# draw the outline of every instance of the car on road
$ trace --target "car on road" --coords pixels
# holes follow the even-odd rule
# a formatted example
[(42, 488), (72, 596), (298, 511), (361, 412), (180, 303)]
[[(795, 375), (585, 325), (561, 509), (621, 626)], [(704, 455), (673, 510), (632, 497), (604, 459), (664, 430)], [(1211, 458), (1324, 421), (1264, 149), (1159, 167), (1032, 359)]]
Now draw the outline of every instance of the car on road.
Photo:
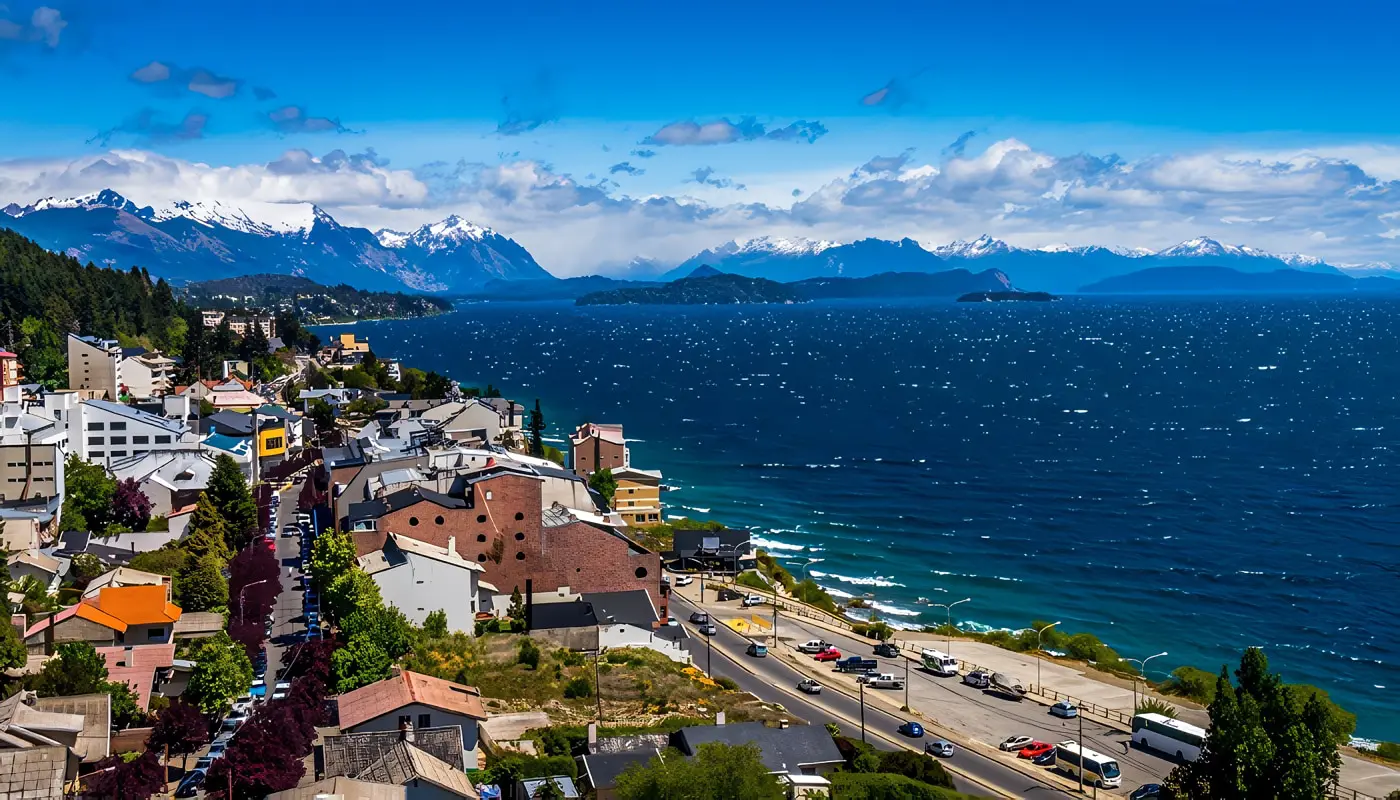
[(698, 611), (690, 613), (689, 622), (693, 624), (705, 624), (709, 622), (709, 615), (705, 612)]
[(886, 642), (882, 642), (874, 647), (874, 655), (879, 656), (893, 658), (899, 657), (900, 653), (900, 649), (894, 644)]
[(898, 727), (898, 732), (903, 735), (912, 738), (921, 738), (925, 735), (921, 724), (915, 721), (910, 720), (903, 723)]
[(1017, 752), (1029, 746), (1035, 742), (1034, 737), (1023, 735), (1014, 735), (1006, 738), (998, 746), (1000, 750), (1010, 752)]
[(750, 643), (746, 650), (746, 654), (753, 657), (767, 657), (767, 647), (764, 645), (756, 643)]
[(817, 653), (813, 656), (814, 660), (821, 662), (830, 662), (838, 660), (842, 657), (842, 653), (838, 648), (831, 646), (825, 650)]
[(1076, 718), (1079, 713), (1076, 706), (1066, 700), (1061, 700), (1050, 707), (1049, 714), (1066, 719)]
[(822, 689), (821, 685), (812, 679), (806, 679), (801, 681), (797, 685), (797, 689), (809, 695), (816, 695), (821, 693)]
[(1130, 800), (1158, 800), (1161, 793), (1161, 785), (1155, 784), (1144, 784), (1132, 792), (1129, 796)]
[(1018, 752), (1018, 757), (1030, 760), (1055, 751), (1055, 745), (1038, 741), (1034, 741), (1029, 745)]
[(301, 533), (301, 529), (298, 525), (292, 524), (286, 524), (282, 530), (282, 536), (289, 538), (295, 536), (299, 536)]
[(694, 582), (694, 577), (687, 575), (680, 575), (675, 578), (674, 585), (678, 587), (690, 585)]
[(204, 784), (207, 773), (204, 769), (194, 769), (181, 780), (176, 789), (174, 796), (178, 798), (188, 798), (195, 797)]
[(833, 646), (824, 640), (814, 639), (797, 646), (797, 651), (808, 654), (815, 654), (824, 652)]
[(265, 679), (259, 678), (252, 681), (248, 694), (255, 698), (262, 698), (266, 696), (267, 688)]
[(746, 607), (751, 607), (761, 605), (767, 602), (766, 598), (756, 594), (749, 594), (743, 599), (742, 604)]
[(991, 683), (991, 678), (990, 674), (980, 670), (975, 670), (964, 675), (962, 682), (967, 685), (980, 689), (985, 689), (990, 687)]
[(222, 721), (219, 730), (222, 733), (235, 733), (241, 725), (246, 719), (246, 717), (238, 717), (230, 716)]
[(212, 765), (215, 758), (210, 756), (204, 756), (197, 759), (194, 769), (207, 771)]
[(950, 757), (954, 755), (955, 749), (954, 745), (950, 742), (944, 739), (936, 739), (925, 745), (925, 753), (937, 757)]
[(1048, 751), (1031, 759), (1032, 763), (1038, 766), (1054, 766), (1057, 762), (1057, 749), (1053, 748)]
[(904, 681), (902, 677), (898, 677), (891, 673), (883, 673), (870, 677), (866, 684), (872, 688), (891, 689), (900, 689), (904, 687)]
[(700, 625), (698, 629), (701, 634), (705, 636), (710, 637), (717, 635), (717, 628), (714, 624), (706, 624)]
[(311, 515), (306, 513), (298, 513), (295, 518), (296, 522), (309, 526), (312, 522)]
[(269, 552), (275, 552), (276, 546), (275, 539), (263, 538), (262, 541), (265, 546)]

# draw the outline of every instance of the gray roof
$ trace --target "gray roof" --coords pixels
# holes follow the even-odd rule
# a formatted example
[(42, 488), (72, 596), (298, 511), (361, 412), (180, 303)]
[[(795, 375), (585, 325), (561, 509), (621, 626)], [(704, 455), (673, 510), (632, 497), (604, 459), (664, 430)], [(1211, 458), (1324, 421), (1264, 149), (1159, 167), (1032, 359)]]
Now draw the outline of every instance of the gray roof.
[(64, 797), (64, 782), (67, 771), (69, 756), (68, 748), (62, 745), (47, 746), (19, 749), (0, 749), (0, 800), (59, 800)]
[(751, 534), (748, 530), (728, 529), (713, 531), (708, 530), (676, 529), (674, 535), (672, 551), (679, 555), (694, 555), (700, 552), (704, 538), (718, 538), (719, 551), (706, 551), (712, 554), (729, 556), (735, 554), (743, 555), (749, 553), (752, 547)]
[(670, 746), (670, 734), (628, 734), (618, 736), (600, 737), (592, 744), (587, 747), (589, 754), (615, 754), (639, 751), (648, 751), (663, 750)]
[(578, 757), (582, 766), (581, 777), (586, 778), (589, 786), (595, 790), (606, 789), (614, 786), (618, 776), (634, 764), (646, 765), (652, 759), (660, 756), (661, 750), (655, 747), (648, 749), (642, 749), (626, 752), (589, 754)]
[(552, 781), (561, 789), (564, 798), (579, 798), (580, 795), (572, 780), (565, 775), (524, 779), (519, 782), (524, 791), (524, 797), (533, 797), (538, 789), (547, 781)]
[(549, 629), (594, 627), (599, 622), (594, 615), (591, 604), (580, 601), (571, 602), (543, 603), (532, 603), (530, 610), (531, 614), (530, 627), (534, 629)]
[(759, 747), (763, 763), (773, 772), (799, 772), (801, 766), (837, 763), (843, 759), (830, 734), (824, 727), (809, 725), (795, 725), (784, 729), (767, 727), (758, 721), (723, 725), (686, 727), (679, 730), (672, 737), (672, 743), (686, 755), (693, 756), (701, 745), (712, 743), (735, 745), (753, 743)]
[(234, 433), (251, 434), (253, 421), (251, 415), (228, 410), (220, 410), (205, 418), (208, 423), (233, 431)]
[(313, 783), (268, 795), (268, 800), (314, 800), (328, 796), (344, 800), (406, 800), (406, 787), (358, 780), (343, 776), (332, 776)]
[(169, 419), (137, 410), (123, 404), (109, 401), (93, 399), (82, 402), (95, 408), (145, 424), (164, 428), (172, 433), (181, 434), (188, 430), (182, 421)]
[(658, 619), (658, 615), (645, 589), (637, 589), (628, 591), (614, 592), (585, 593), (581, 596), (585, 602), (592, 604), (594, 616), (600, 621), (606, 623), (611, 622), (634, 625), (649, 630)]
[[(326, 737), (323, 748), (323, 771), (326, 776), (358, 776), (377, 763), (400, 741), (401, 735), (399, 731), (372, 731)], [(464, 768), (462, 733), (460, 726), (442, 726), (417, 729), (413, 731), (415, 747), (459, 770)]]

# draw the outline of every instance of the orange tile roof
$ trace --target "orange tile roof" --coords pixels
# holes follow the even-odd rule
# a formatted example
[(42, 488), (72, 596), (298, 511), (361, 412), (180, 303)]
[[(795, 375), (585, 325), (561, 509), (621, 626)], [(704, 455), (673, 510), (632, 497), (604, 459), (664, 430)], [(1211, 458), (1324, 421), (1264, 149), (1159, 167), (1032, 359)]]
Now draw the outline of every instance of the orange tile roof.
[(181, 609), (168, 601), (166, 587), (162, 585), (111, 587), (101, 589), (94, 605), (103, 612), (129, 625), (172, 623), (180, 619)]
[(403, 671), (395, 676), (341, 695), (338, 700), (341, 730), (346, 730), (414, 703), (422, 704), (447, 712), (484, 720), (486, 716), (479, 692), (476, 688), (409, 671)]

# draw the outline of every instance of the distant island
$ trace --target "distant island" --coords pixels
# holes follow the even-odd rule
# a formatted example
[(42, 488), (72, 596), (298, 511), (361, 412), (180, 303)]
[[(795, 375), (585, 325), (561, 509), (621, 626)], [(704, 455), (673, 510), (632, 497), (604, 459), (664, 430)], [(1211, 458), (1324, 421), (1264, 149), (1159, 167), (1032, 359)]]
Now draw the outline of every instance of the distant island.
[(1152, 268), (1112, 277), (1092, 283), (1079, 289), (1084, 293), (1113, 294), (1230, 293), (1317, 293), (1400, 292), (1400, 282), (1384, 277), (1353, 278), (1346, 275), (1283, 269), (1267, 272), (1244, 272), (1233, 268), (1218, 266), (1178, 266)]
[(244, 309), (265, 311), (294, 310), (309, 324), (393, 318), (430, 316), (452, 310), (452, 302), (448, 299), (415, 293), (368, 291), (345, 285), (325, 286), (304, 277), (280, 274), (259, 274), (188, 283), (181, 291), (189, 301), (202, 307), (226, 310)]
[(974, 302), (1049, 302), (1058, 300), (1058, 297), (1045, 292), (999, 291), (979, 291), (965, 294), (957, 298), (957, 302), (969, 303)]
[(578, 298), (575, 304), (581, 306), (606, 305), (697, 305), (720, 304), (787, 304), (801, 302), (805, 299), (789, 285), (761, 278), (748, 278), (738, 275), (714, 274), (679, 279), (665, 284), (613, 289), (588, 293)]

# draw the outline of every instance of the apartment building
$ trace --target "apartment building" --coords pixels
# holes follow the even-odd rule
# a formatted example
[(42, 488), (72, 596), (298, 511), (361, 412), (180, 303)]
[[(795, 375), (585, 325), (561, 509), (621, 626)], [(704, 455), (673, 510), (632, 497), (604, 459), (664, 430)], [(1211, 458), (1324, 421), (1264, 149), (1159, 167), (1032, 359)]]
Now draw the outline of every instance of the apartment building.
[(663, 511), (660, 497), (662, 475), (661, 471), (641, 470), (630, 466), (612, 470), (612, 474), (617, 483), (613, 501), (613, 508), (630, 525), (658, 524), (661, 520)]
[(24, 500), (61, 495), (63, 490), (63, 468), (69, 442), (66, 423), (30, 412), (17, 403), (2, 403), (0, 407), (0, 501)]
[(146, 454), (151, 451), (186, 449), (195, 445), (196, 438), (183, 419), (171, 419), (146, 412), (118, 403), (101, 400), (87, 400), (79, 404), (75, 417), (70, 423), (70, 435), (72, 450), (86, 460), (107, 466), (113, 461)]
[(570, 437), (572, 467), (577, 474), (586, 477), (596, 471), (606, 468), (614, 471), (630, 466), (630, 454), (625, 442), (622, 425), (586, 423), (580, 426)]
[(174, 384), (175, 362), (157, 351), (150, 351), (143, 348), (124, 348), (115, 340), (69, 334), (67, 341), (69, 389), (94, 391), (109, 400), (116, 400), (124, 396), (141, 397), (161, 396), (170, 393)]

